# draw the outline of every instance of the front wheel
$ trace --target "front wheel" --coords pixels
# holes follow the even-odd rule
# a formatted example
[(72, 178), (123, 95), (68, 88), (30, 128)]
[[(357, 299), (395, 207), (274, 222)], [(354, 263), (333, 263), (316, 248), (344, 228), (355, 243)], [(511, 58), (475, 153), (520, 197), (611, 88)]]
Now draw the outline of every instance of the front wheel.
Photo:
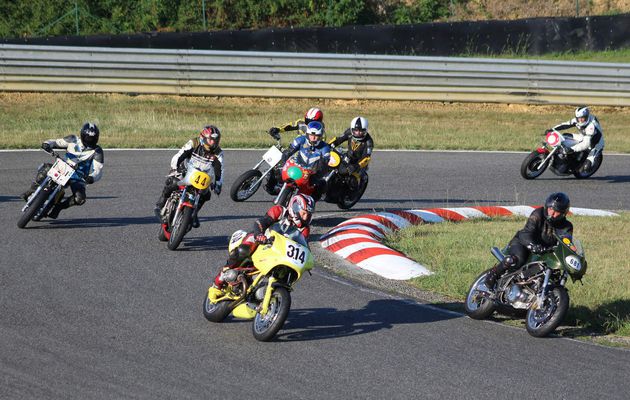
[(490, 316), (494, 312), (496, 307), (494, 301), (488, 298), (487, 295), (480, 293), (480, 291), (490, 294), (491, 290), (486, 287), (485, 282), (486, 276), (491, 270), (487, 270), (480, 274), (471, 286), (468, 293), (464, 307), (468, 316), (474, 319), (484, 319)]
[(281, 287), (274, 287), (267, 313), (262, 316), (259, 311), (254, 318), (252, 327), (253, 335), (256, 340), (266, 342), (271, 340), (282, 327), (288, 315), (291, 304), (291, 298), (287, 288)]
[(548, 163), (542, 164), (548, 154), (544, 153), (539, 153), (535, 151), (529, 154), (522, 163), (520, 172), (522, 177), (529, 180), (534, 179), (538, 177), (547, 169)]
[(594, 159), (592, 164), (587, 160), (583, 162), (578, 170), (574, 172), (574, 176), (578, 179), (583, 179), (587, 178), (591, 176), (598, 170), (601, 165), (603, 161), (603, 155), (600, 151), (599, 153)]
[(526, 328), (529, 334), (535, 337), (545, 337), (558, 327), (563, 320), (569, 308), (569, 297), (566, 288), (562, 287), (555, 287), (546, 297), (543, 306), (540, 308), (528, 310), (526, 320)]
[(231, 187), (230, 194), (231, 199), (236, 202), (241, 202), (250, 198), (259, 188), (262, 182), (261, 178), (262, 174), (259, 170), (253, 169), (255, 170), (249, 170), (238, 177)]
[(25, 228), (28, 223), (42, 207), (48, 197), (50, 193), (48, 190), (42, 189), (33, 200), (30, 205), (22, 214), (17, 222), (17, 226), (22, 229)]
[(171, 229), (171, 234), (167, 244), (168, 249), (174, 250), (178, 247), (182, 240), (184, 236), (187, 232), (192, 223), (193, 208), (185, 206), (181, 210), (175, 221), (173, 221)]
[(230, 306), (231, 302), (227, 300), (213, 303), (208, 299), (207, 293), (203, 302), (203, 313), (205, 317), (208, 321), (215, 322), (221, 322), (228, 316), (231, 311)]
[[(362, 178), (359, 188), (355, 192), (351, 193), (346, 192), (342, 194), (337, 204), (339, 208), (344, 210), (349, 209), (355, 205), (361, 198), (367, 188), (368, 182), (368, 177), (366, 174), (363, 180)], [(354, 179), (354, 176), (349, 178)]]

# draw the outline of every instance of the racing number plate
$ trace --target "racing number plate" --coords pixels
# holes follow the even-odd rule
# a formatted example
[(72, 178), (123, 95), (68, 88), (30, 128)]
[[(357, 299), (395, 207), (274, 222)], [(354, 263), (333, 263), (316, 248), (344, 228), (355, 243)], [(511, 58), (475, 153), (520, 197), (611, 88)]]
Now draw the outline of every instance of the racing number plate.
[(306, 248), (296, 243), (287, 244), (286, 253), (287, 257), (288, 257), (296, 264), (303, 267), (306, 260), (307, 251)]
[(282, 157), (282, 153), (277, 147), (273, 146), (269, 148), (269, 149), (263, 156), (263, 160), (268, 164), (273, 167), (274, 166), (280, 161)]
[(65, 186), (68, 181), (75, 171), (71, 166), (61, 159), (58, 158), (49, 170), (47, 174), (53, 181), (62, 186)]

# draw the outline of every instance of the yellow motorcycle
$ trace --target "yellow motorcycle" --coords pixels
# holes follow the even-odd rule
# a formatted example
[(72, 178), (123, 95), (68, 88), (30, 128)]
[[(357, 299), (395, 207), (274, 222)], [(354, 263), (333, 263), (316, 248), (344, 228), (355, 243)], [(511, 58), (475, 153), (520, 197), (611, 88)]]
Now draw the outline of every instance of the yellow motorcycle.
[[(235, 318), (246, 319), (253, 319), (252, 329), (254, 337), (260, 341), (270, 341), (282, 327), (288, 315), (291, 304), (290, 294), (295, 284), (305, 272), (310, 272), (314, 265), (314, 260), (306, 240), (298, 230), (293, 227), (286, 227), (276, 222), (264, 234), (269, 238), (267, 242), (259, 245), (249, 258), (236, 268), (225, 269), (222, 273), (226, 285), (221, 289), (210, 286), (202, 306), (204, 315), (210, 322), (221, 322), (231, 313)], [(231, 236), (229, 247), (230, 252), (238, 247), (247, 235), (246, 231), (238, 230)]]

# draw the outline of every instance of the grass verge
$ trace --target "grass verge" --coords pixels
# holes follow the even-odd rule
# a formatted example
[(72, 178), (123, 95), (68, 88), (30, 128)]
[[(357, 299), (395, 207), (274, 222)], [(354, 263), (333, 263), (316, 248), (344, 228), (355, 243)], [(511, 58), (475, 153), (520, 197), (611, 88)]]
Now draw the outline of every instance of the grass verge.
[[(612, 218), (574, 216), (570, 218), (574, 225), (574, 235), (582, 241), (589, 267), (582, 283), (568, 284), (571, 304), (568, 316), (564, 323), (572, 327), (577, 334), (617, 335), (630, 338), (630, 282), (627, 278), (630, 274), (630, 263), (625, 255), (630, 247), (630, 213), (626, 212)], [(510, 217), (490, 220), (470, 220), (459, 223), (448, 222), (414, 226), (396, 233), (387, 239), (387, 244), (403, 252), (435, 273), (431, 276), (413, 279), (411, 283), (418, 288), (435, 292), (463, 301), (472, 282), (484, 270), (491, 267), (495, 260), (489, 250), (491, 246), (502, 247), (511, 239), (515, 232), (524, 226), (525, 217)]]
[[(549, 106), (506, 104), (450, 103), (394, 101), (366, 101), (250, 98), (232, 98), (105, 94), (5, 93), (0, 93), (0, 148), (37, 148), (43, 140), (77, 132), (84, 121), (95, 121), (101, 129), (101, 144), (105, 147), (145, 148), (150, 147), (179, 147), (208, 123), (215, 124), (223, 131), (223, 147), (267, 147), (273, 142), (266, 133), (269, 127), (301, 118), (308, 108), (319, 105), (324, 111), (328, 136), (339, 134), (345, 130), (354, 116), (362, 115), (368, 118), (377, 149), (500, 150), (530, 151), (539, 144), (543, 130), (571, 118), (574, 109), (569, 106)], [(630, 153), (630, 135), (625, 134), (630, 122), (630, 112), (624, 107), (593, 107), (592, 111), (598, 116), (605, 132), (607, 151)], [(290, 133), (285, 136), (287, 141), (293, 137)]]

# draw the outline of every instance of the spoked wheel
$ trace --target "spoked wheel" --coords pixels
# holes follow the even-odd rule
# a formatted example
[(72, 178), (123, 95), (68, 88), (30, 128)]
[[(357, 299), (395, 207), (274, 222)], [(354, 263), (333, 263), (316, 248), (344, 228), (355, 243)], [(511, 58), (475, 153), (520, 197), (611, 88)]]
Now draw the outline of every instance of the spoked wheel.
[(259, 170), (248, 170), (237, 178), (230, 190), (230, 196), (233, 201), (240, 202), (244, 201), (251, 197), (259, 188), (262, 182), (261, 178), (262, 174)]
[(542, 337), (546, 336), (556, 329), (563, 320), (569, 308), (569, 298), (567, 290), (563, 287), (557, 287), (548, 293), (541, 308), (531, 309), (527, 311), (526, 327), (529, 334), (536, 337)]
[(291, 298), (287, 289), (283, 287), (276, 287), (272, 293), (268, 311), (265, 315), (261, 315), (259, 311), (255, 317), (252, 326), (253, 335), (256, 340), (265, 342), (271, 340), (281, 328), (283, 326), (288, 314), (291, 304)]
[(193, 208), (189, 207), (183, 207), (180, 212), (175, 221), (173, 221), (172, 226), (170, 238), (168, 240), (167, 246), (170, 250), (174, 250), (178, 247), (182, 240), (184, 236), (188, 231), (192, 223)]
[(549, 163), (542, 164), (548, 154), (535, 152), (532, 152), (526, 157), (521, 166), (521, 174), (524, 179), (534, 179), (541, 175), (546, 169)]
[(29, 221), (34, 217), (37, 212), (42, 206), (48, 197), (50, 193), (48, 190), (42, 189), (33, 200), (30, 206), (22, 213), (16, 225), (20, 228), (25, 228)]
[(593, 175), (600, 167), (603, 161), (603, 154), (600, 152), (595, 158), (592, 165), (588, 160), (584, 161), (578, 170), (574, 172), (574, 176), (578, 179), (584, 179), (589, 177)]
[[(484, 294), (492, 292), (485, 284), (485, 279), (490, 270), (486, 270), (474, 281), (469, 290), (464, 307), (467, 314), (474, 319), (484, 319), (490, 316), (494, 312), (496, 307), (494, 302)], [(479, 293), (484, 292), (486, 293)]]
[[(354, 192), (350, 193), (346, 192), (347, 193), (342, 194), (337, 204), (340, 209), (349, 209), (355, 205), (359, 201), (363, 195), (367, 187), (368, 183), (368, 176), (366, 175), (361, 181), (360, 187)], [(355, 179), (352, 176), (351, 179)]]

